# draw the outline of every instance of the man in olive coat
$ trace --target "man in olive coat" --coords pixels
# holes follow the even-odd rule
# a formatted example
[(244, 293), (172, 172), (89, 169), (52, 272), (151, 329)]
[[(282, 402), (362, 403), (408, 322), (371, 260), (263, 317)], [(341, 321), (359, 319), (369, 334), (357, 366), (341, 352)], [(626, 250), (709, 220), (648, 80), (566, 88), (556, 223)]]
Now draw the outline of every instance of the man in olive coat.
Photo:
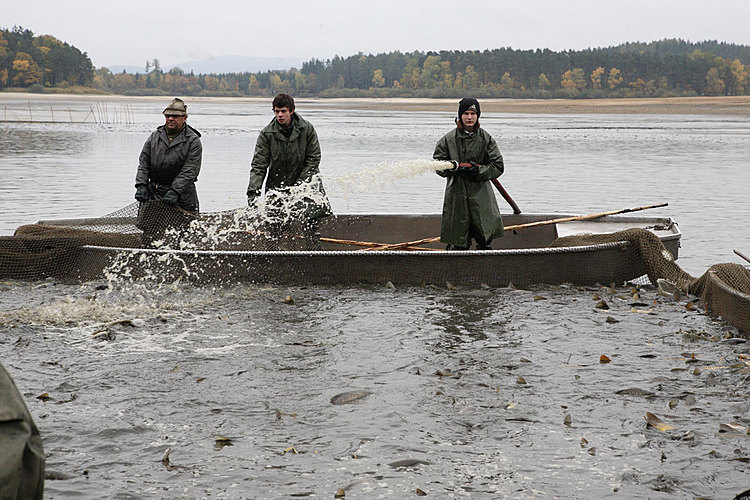
[(201, 134), (186, 123), (188, 117), (186, 104), (180, 99), (176, 97), (163, 112), (165, 119), (165, 124), (157, 128), (146, 141), (141, 152), (135, 183), (136, 190), (135, 199), (141, 202), (157, 200), (171, 206), (175, 205), (189, 212), (197, 214), (199, 210), (199, 203), (195, 183), (201, 168), (202, 152)]
[(443, 136), (436, 145), (433, 156), (435, 160), (454, 162), (454, 169), (438, 170), (437, 174), (447, 179), (441, 223), (441, 241), (447, 244), (447, 250), (468, 250), (473, 238), (479, 250), (491, 249), (490, 244), (494, 238), (503, 236), (504, 228), (495, 196), (490, 181), (500, 176), (504, 171), (503, 158), (495, 141), (490, 134), (480, 127), (479, 118), (481, 112), (479, 102), (473, 98), (465, 98), (460, 101), (456, 121), (457, 127)]
[(333, 214), (322, 183), (319, 168), (321, 153), (317, 134), (312, 124), (295, 112), (294, 100), (290, 95), (282, 93), (275, 96), (272, 105), (275, 117), (260, 133), (256, 143), (252, 160), (247, 191), (248, 206), (255, 207), (265, 180), (266, 204), (278, 222), (287, 222), (291, 220), (301, 220), (315, 233), (319, 219)]
[(45, 457), (41, 437), (25, 403), (15, 384), (3, 365), (0, 363), (0, 499), (42, 499), (45, 479)]

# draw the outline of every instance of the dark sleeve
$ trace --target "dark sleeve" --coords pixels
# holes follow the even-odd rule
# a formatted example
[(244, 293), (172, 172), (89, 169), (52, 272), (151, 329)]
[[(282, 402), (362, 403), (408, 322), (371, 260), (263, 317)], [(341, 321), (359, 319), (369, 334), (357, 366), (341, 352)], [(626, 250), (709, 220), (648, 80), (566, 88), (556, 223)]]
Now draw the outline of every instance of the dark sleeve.
[(151, 145), (152, 135), (150, 135), (143, 147), (139, 157), (139, 162), (135, 182), (136, 189), (139, 185), (147, 186), (150, 176), (151, 154)]
[(247, 191), (248, 194), (261, 191), (271, 159), (269, 140), (265, 134), (261, 132), (257, 139), (252, 160)]
[[(434, 150), (433, 157), (434, 160), (443, 161), (451, 161), (447, 140), (445, 135), (437, 142)], [(442, 177), (447, 177), (451, 174), (445, 170), (436, 170), (437, 174)]]
[(503, 174), (504, 170), (504, 162), (496, 141), (488, 133), (487, 135), (488, 139), (486, 147), (486, 153), (482, 164), (480, 165), (478, 174), (475, 179), (478, 181), (485, 181), (496, 178)]
[(190, 143), (184, 163), (180, 171), (173, 181), (171, 187), (181, 196), (185, 195), (187, 191), (197, 180), (201, 168), (202, 158), (202, 144), (199, 138), (195, 137)]
[(304, 166), (300, 175), (299, 181), (309, 181), (314, 175), (319, 173), (319, 167), (321, 159), (321, 152), (317, 134), (312, 124), (309, 124), (307, 135), (307, 146), (304, 161)]

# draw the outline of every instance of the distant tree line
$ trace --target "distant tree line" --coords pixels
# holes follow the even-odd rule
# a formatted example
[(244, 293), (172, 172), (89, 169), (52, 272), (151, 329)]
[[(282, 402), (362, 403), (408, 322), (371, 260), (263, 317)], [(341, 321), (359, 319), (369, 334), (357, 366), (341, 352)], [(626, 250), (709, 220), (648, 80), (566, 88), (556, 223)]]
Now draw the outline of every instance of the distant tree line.
[(46, 87), (91, 86), (94, 78), (94, 68), (86, 53), (49, 35), (36, 36), (29, 30), (18, 26), (11, 29), (0, 29), (0, 87), (16, 87), (42, 91)]
[(106, 68), (94, 70), (86, 54), (50, 36), (35, 37), (29, 30), (16, 29), (0, 31), (0, 86), (28, 87), (32, 85), (47, 87), (86, 85), (102, 91), (128, 95), (271, 96), (283, 91), (299, 96), (340, 97), (453, 97), (470, 94), (480, 97), (550, 98), (647, 97), (689, 95), (750, 95), (750, 47), (714, 41), (696, 43), (675, 39), (644, 43), (627, 43), (612, 47), (570, 51), (496, 49), (483, 51), (395, 52), (372, 55), (337, 56), (326, 61), (311, 59), (298, 68), (253, 73), (193, 74), (176, 67), (164, 73), (158, 59), (146, 61), (143, 73), (113, 73)]
[(165, 73), (160, 69), (158, 60), (146, 62), (145, 74), (111, 73), (105, 69), (98, 70), (93, 84), (100, 89), (126, 94), (222, 95), (231, 96), (270, 96), (282, 91), (301, 96), (340, 97), (452, 97), (470, 93), (479, 97), (572, 98), (695, 95), (747, 95), (750, 91), (750, 74), (746, 65), (750, 63), (750, 47), (716, 42), (691, 43), (683, 40), (663, 40), (649, 43), (628, 43), (615, 47), (556, 52), (547, 49), (519, 50), (508, 48), (481, 51), (395, 52), (373, 55), (360, 54), (323, 61), (316, 59), (303, 63), (301, 68), (251, 73), (195, 75), (176, 67)]

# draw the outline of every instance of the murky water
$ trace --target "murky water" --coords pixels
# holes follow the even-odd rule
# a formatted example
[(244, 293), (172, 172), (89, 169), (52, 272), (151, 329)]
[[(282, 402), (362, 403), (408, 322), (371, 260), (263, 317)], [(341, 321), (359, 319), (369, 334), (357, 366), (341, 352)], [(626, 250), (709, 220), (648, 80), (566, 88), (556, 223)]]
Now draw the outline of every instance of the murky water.
[[(652, 498), (731, 497), (749, 488), (750, 437), (722, 425), (750, 426), (750, 349), (736, 331), (704, 316), (686, 300), (671, 302), (648, 287), (639, 290), (556, 287), (531, 290), (361, 287), (293, 288), (250, 286), (201, 288), (183, 285), (107, 290), (102, 281), (75, 286), (47, 283), (0, 283), (0, 358), (22, 391), (43, 437), (51, 478), (45, 483), (48, 498), (331, 498), (341, 487), (349, 498), (411, 498), (424, 491), (428, 498)], [(750, 250), (750, 238), (732, 229), (749, 215), (744, 195), (750, 122), (738, 118), (659, 116), (485, 116), (481, 122), (496, 136), (508, 166), (502, 182), (525, 212), (596, 212), (666, 201), (671, 205), (652, 214), (674, 216), (684, 232), (679, 264), (697, 276), (713, 263), (736, 261), (732, 248)], [(40, 219), (101, 215), (131, 203), (138, 154), (148, 131), (159, 122), (160, 101), (132, 100), (134, 124), (0, 124), (0, 233)], [(360, 112), (301, 100), (297, 110), (317, 126), (323, 152), (323, 174), (335, 212), (438, 212), (445, 181), (432, 174), (388, 178), (388, 163), (430, 157), (436, 139), (450, 127), (451, 117), (440, 113)], [(204, 133), (204, 167), (197, 187), (204, 212), (242, 206), (255, 134), (270, 118), (266, 103), (229, 104), (207, 100), (192, 104), (190, 122)], [(355, 389), (371, 393), (349, 404), (332, 405), (332, 396)], [(661, 431), (645, 423), (649, 411), (673, 428)], [(65, 104), (82, 117), (91, 103), (72, 100)], [(352, 181), (363, 170), (370, 190)]]

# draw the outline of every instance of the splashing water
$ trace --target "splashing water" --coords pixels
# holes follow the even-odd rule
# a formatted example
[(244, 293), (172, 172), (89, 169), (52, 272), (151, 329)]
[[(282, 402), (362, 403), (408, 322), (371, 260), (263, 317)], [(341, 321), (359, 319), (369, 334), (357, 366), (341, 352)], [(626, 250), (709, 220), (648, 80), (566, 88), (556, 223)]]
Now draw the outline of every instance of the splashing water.
[[(308, 205), (324, 205), (328, 203), (320, 176), (316, 175), (309, 181), (277, 191), (266, 191), (265, 200), (259, 197), (251, 207), (244, 207), (229, 211), (202, 215), (185, 226), (168, 228), (164, 233), (163, 237), (151, 243), (152, 247), (162, 250), (199, 251), (273, 249), (298, 249), (302, 243), (298, 225), (293, 226)], [(151, 253), (134, 250), (118, 254), (104, 272), (110, 290), (128, 285), (144, 292), (156, 284), (179, 283), (183, 278), (188, 280), (199, 276), (200, 270), (192, 268), (180, 254), (175, 252)], [(452, 168), (452, 162), (427, 159), (413, 159), (402, 161), (386, 161), (372, 167), (332, 179), (329, 185), (341, 195), (384, 189), (396, 181), (414, 177), (423, 173)], [(269, 233), (269, 228), (275, 225), (286, 229), (283, 235)], [(215, 260), (217, 256), (207, 256)]]
[(332, 179), (331, 186), (338, 191), (340, 195), (357, 193), (382, 189), (393, 184), (397, 180), (408, 179), (427, 172), (452, 168), (453, 164), (448, 161), (444, 161), (419, 159), (401, 161), (384, 161), (373, 167), (355, 172)]

